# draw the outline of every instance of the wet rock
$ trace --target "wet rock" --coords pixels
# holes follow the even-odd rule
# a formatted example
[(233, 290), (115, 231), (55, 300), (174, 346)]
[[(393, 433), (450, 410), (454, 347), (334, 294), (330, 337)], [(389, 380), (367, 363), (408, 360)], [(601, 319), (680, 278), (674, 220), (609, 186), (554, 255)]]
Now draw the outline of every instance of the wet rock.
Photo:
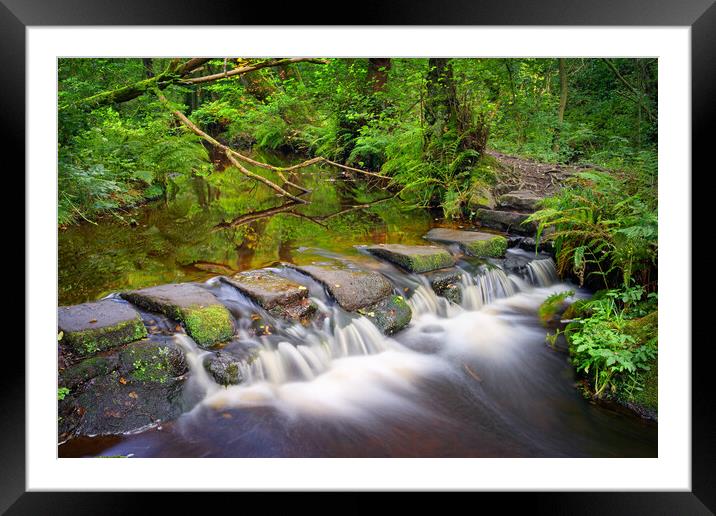
[(328, 265), (312, 265), (298, 266), (291, 264), (285, 265), (309, 276), (325, 286), (329, 293), (344, 310), (355, 311), (373, 305), (390, 295), (393, 289), (390, 283), (379, 273), (347, 268), (342, 266)]
[(519, 241), (518, 246), (523, 249), (529, 251), (533, 251), (537, 250), (542, 252), (551, 253), (554, 251), (553, 245), (551, 241), (540, 241), (539, 247), (535, 238), (531, 237), (524, 237)]
[(399, 295), (392, 295), (368, 307), (358, 310), (358, 313), (367, 317), (386, 335), (390, 335), (402, 329), (409, 324), (412, 317), (412, 312), (405, 299)]
[(147, 310), (161, 313), (182, 323), (188, 333), (198, 345), (205, 347), (230, 339), (234, 333), (234, 326), (232, 317), (228, 310), (219, 302), (213, 294), (197, 285), (188, 283), (162, 285), (155, 287), (120, 293), (121, 297)]
[(183, 396), (183, 386), (188, 370), (183, 353), (170, 338), (159, 341), (144, 340), (126, 345), (104, 361), (96, 357), (90, 358), (60, 373), (59, 385), (70, 389), (69, 394), (59, 402), (59, 432), (61, 440), (74, 436), (112, 435), (135, 431), (159, 422), (174, 419), (187, 409)]
[(75, 356), (79, 357), (92, 355), (100, 351), (144, 338), (147, 332), (140, 315), (131, 305), (117, 300), (107, 299), (100, 301), (71, 306), (58, 307), (58, 328), (63, 334), (59, 344)]
[(526, 211), (533, 212), (538, 209), (538, 203), (544, 198), (533, 191), (525, 190), (517, 190), (506, 193), (499, 197), (497, 205), (501, 208), (514, 211)]
[(316, 306), (310, 300), (308, 296), (308, 289), (304, 286), (280, 276), (270, 270), (254, 270), (239, 273), (229, 277), (220, 277), (222, 281), (233, 286), (273, 315), (286, 319), (299, 320), (309, 320), (316, 312)]
[(258, 350), (253, 350), (254, 352), (246, 354), (246, 356), (240, 357), (225, 351), (219, 351), (205, 358), (203, 363), (204, 367), (217, 383), (224, 386), (240, 384), (246, 379), (241, 371), (257, 358), (258, 354)]
[(532, 235), (536, 233), (537, 225), (533, 222), (522, 224), (527, 219), (528, 214), (511, 211), (507, 211), (480, 209), (476, 211), (476, 218), (481, 225), (488, 228), (528, 235)]
[(462, 277), (462, 273), (457, 269), (450, 269), (430, 272), (424, 275), (428, 280), (433, 291), (439, 296), (444, 297), (453, 303), (460, 304), (462, 300), (462, 291), (461, 287)]
[(540, 260), (550, 258), (550, 255), (543, 253), (538, 253), (530, 252), (519, 249), (509, 249), (506, 253), (502, 266), (505, 272), (515, 274), (525, 278), (528, 274), (526, 268), (527, 264), (535, 260)]
[(465, 254), (476, 257), (492, 257), (497, 258), (503, 256), (507, 247), (507, 240), (504, 236), (481, 232), (473, 231), (467, 231), (445, 228), (433, 228), (423, 237), (429, 240), (449, 244), (458, 244)]
[(410, 272), (419, 273), (426, 272), (453, 266), (455, 264), (455, 260), (449, 252), (441, 247), (433, 246), (412, 246), (397, 244), (382, 244), (368, 247), (365, 249), (372, 254), (397, 265)]

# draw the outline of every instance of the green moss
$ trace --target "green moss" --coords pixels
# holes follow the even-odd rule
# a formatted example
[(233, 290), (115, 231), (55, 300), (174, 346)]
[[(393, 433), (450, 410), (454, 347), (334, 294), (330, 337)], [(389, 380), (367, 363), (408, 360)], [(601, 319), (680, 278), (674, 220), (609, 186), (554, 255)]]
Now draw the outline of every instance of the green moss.
[(427, 254), (424, 255), (420, 254), (403, 256), (399, 255), (392, 255), (391, 259), (409, 271), (418, 273), (431, 271), (452, 266), (454, 262), (451, 255), (447, 252), (443, 253)]
[(496, 236), (490, 239), (475, 241), (465, 245), (467, 254), (477, 257), (489, 257), (498, 258), (504, 256), (508, 243), (506, 238), (497, 234)]
[(393, 295), (359, 312), (369, 318), (384, 334), (389, 335), (398, 331), (408, 325), (412, 317), (412, 312), (409, 306), (403, 297), (399, 295)]
[(187, 332), (194, 340), (199, 345), (204, 347), (229, 340), (234, 335), (234, 328), (231, 315), (227, 309), (222, 305), (213, 305), (205, 307), (196, 307), (182, 310), (182, 314), (179, 318), (185, 325)]
[(82, 356), (94, 354), (100, 351), (144, 338), (148, 334), (141, 318), (137, 318), (129, 321), (123, 321), (115, 325), (101, 328), (94, 328), (76, 332), (68, 332), (63, 335), (63, 342), (67, 344), (75, 353)]

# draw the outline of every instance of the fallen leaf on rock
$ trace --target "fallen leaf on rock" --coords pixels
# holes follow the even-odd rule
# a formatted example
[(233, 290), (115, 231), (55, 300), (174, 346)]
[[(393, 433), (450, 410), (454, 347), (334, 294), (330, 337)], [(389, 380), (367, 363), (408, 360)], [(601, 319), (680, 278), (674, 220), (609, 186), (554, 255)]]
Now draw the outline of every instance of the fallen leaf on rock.
[(180, 332), (182, 331), (182, 329), (181, 325), (177, 325), (175, 328), (175, 331)]
[(88, 322), (90, 323), (96, 323), (97, 321), (97, 319), (93, 319)]
[(123, 377), (120, 377), (119, 380), (119, 382), (123, 385), (127, 384), (127, 380)]
[(137, 393), (133, 391), (131, 392), (130, 392), (128, 396), (133, 399), (137, 399), (138, 397)]

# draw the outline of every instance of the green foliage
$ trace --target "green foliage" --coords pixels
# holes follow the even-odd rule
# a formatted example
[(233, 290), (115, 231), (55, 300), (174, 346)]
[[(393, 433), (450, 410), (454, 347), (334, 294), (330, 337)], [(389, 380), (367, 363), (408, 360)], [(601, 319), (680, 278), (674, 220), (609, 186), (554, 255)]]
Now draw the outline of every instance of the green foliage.
[(538, 315), (541, 321), (545, 325), (551, 321), (563, 307), (567, 299), (575, 294), (574, 290), (569, 290), (552, 294), (545, 299), (538, 309)]
[(657, 352), (656, 311), (638, 319), (632, 317), (641, 314), (644, 307), (639, 307), (641, 296), (636, 289), (608, 290), (603, 297), (584, 304), (583, 310), (589, 313), (589, 317), (579, 318), (570, 324), (568, 336), (572, 361), (576, 369), (591, 379), (593, 396), (599, 397), (607, 394), (625, 399), (630, 399), (643, 390)]
[(563, 274), (572, 270), (577, 276), (582, 284), (588, 275), (597, 275), (607, 288), (614, 286), (629, 286), (634, 278), (646, 287), (656, 267), (658, 252), (658, 224), (656, 206), (656, 191), (647, 187), (642, 176), (635, 174), (616, 175), (598, 172), (584, 172), (577, 175), (568, 187), (562, 189), (556, 196), (543, 200), (543, 209), (531, 215), (527, 220), (539, 222), (538, 237), (543, 236), (545, 228), (552, 227), (556, 230), (545, 237), (555, 242), (558, 271)]
[(66, 396), (70, 393), (70, 389), (66, 387), (59, 387), (57, 391), (57, 397), (58, 401), (60, 401), (64, 400)]

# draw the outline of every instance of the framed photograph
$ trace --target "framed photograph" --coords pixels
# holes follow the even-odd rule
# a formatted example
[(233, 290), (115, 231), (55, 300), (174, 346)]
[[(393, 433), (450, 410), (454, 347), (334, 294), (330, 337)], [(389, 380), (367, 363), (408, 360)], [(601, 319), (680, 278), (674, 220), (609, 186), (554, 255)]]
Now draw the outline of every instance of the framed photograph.
[(670, 2), (657, 8), (642, 0), (611, 6), (561, 1), (424, 5), (367, 3), (347, 24), (317, 21), (303, 6), (280, 7), (265, 27), (266, 6), (217, 2), (210, 11), (194, 2), (162, 3), (0, 0), (0, 52), (6, 76), (0, 101), (8, 155), (24, 147), (26, 238), (26, 352), (8, 345), (12, 367), (3, 375), (2, 508), (10, 514), (83, 512), (132, 510), (134, 491), (530, 491), (511, 500), (548, 514), (557, 503), (567, 512), (711, 514), (715, 508), (708, 352), (691, 341), (691, 164), (705, 158), (705, 128), (713, 115), (716, 10), (711, 1)]

